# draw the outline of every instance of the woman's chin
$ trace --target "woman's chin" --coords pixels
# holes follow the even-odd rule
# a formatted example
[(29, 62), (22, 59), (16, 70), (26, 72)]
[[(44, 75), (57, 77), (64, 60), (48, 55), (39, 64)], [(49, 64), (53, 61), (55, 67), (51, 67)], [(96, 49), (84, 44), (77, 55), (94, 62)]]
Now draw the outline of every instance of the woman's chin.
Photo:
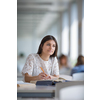
[(54, 54), (53, 53), (51, 54), (50, 55), (50, 56)]
[(48, 53), (49, 56), (50, 54), (50, 56), (54, 54), (52, 53)]

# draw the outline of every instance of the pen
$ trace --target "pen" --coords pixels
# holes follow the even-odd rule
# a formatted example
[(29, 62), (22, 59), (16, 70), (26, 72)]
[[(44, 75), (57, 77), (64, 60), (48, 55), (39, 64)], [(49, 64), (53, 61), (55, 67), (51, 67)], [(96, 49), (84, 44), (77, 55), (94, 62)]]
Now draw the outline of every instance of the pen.
[[(43, 72), (45, 73), (43, 69), (41, 68), (43, 67), (40, 67)], [(47, 74), (46, 75), (47, 77)]]

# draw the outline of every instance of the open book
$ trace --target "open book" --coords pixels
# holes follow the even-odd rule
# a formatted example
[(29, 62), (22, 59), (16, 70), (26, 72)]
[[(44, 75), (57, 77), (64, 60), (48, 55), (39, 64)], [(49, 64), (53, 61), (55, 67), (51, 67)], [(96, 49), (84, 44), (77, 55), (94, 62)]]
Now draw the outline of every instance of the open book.
[(61, 81), (68, 80), (68, 81), (72, 80), (72, 76), (66, 75), (59, 75), (59, 78), (56, 80), (54, 81)]
[(59, 75), (59, 79), (68, 80), (72, 80), (72, 76), (66, 75)]

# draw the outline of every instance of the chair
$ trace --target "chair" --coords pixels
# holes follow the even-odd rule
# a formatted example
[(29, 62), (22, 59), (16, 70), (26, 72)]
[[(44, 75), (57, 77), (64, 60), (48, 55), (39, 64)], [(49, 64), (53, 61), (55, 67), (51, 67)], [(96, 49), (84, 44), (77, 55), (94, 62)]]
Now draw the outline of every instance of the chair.
[(82, 72), (80, 73), (74, 73), (72, 76), (74, 81), (75, 80), (79, 80), (84, 81), (84, 73)]
[(55, 97), (56, 98), (60, 100), (84, 100), (84, 81), (69, 81), (71, 82), (58, 83), (56, 84)]

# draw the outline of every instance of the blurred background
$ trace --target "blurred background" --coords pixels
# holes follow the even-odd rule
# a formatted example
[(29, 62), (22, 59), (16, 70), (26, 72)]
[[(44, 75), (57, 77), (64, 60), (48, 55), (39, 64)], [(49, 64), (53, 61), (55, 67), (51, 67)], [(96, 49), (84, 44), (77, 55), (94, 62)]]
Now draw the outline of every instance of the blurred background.
[(31, 53), (37, 53), (38, 48), (42, 38), (47, 35), (52, 35), (57, 39), (58, 45), (58, 60), (61, 54), (63, 54), (67, 56), (71, 67), (75, 67), (74, 66), (77, 60), (77, 58), (80, 54), (84, 56), (84, 0), (17, 0), (17, 74), (20, 74), (23, 67), (25, 63), (27, 56)]

